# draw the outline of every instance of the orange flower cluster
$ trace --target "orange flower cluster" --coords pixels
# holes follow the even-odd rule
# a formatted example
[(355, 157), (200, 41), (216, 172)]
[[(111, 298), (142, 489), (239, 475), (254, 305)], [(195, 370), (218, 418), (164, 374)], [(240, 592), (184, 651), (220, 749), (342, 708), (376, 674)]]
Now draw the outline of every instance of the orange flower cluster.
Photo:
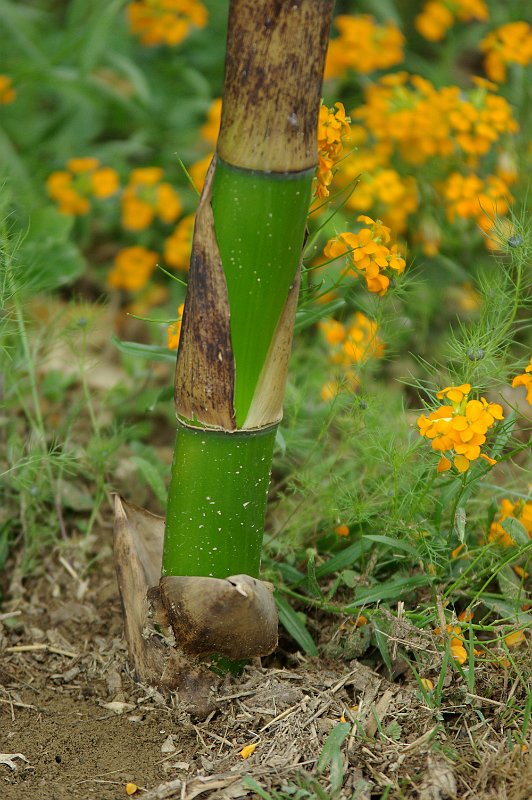
[(417, 423), (421, 435), (431, 440), (433, 450), (442, 453), (437, 468), (438, 473), (451, 469), (452, 463), (445, 453), (449, 453), (458, 472), (462, 473), (468, 470), (472, 462), (483, 457), (491, 466), (497, 462), (481, 451), (481, 447), (486, 441), (488, 430), (498, 421), (503, 419), (503, 410), (499, 404), (489, 403), (484, 398), (468, 400), (471, 389), (471, 384), (463, 384), (456, 387), (447, 387), (436, 394), (438, 399), (446, 398), (450, 405), (442, 405), (427, 416), (422, 415), (418, 418)]
[(316, 197), (323, 198), (329, 196), (329, 187), (333, 179), (332, 167), (343, 156), (343, 142), (350, 129), (349, 127), (350, 119), (345, 114), (345, 109), (342, 103), (337, 102), (332, 110), (322, 104), (319, 111), (318, 124), (318, 163), (315, 192)]
[(142, 44), (150, 46), (165, 44), (171, 46), (176, 46), (186, 38), (192, 27), (203, 28), (208, 22), (208, 12), (199, 0), (137, 0), (127, 5), (127, 14), (131, 32), (139, 37)]
[(501, 26), (488, 34), (480, 43), (480, 49), (486, 54), (484, 64), (485, 71), (489, 78), (498, 83), (506, 82), (507, 76), (507, 66), (515, 64), (525, 68), (532, 59), (532, 28), (526, 21), (516, 21)]
[(503, 527), (502, 522), (508, 518), (513, 518), (522, 524), (532, 540), (532, 501), (519, 500), (514, 503), (505, 498), (501, 501), (498, 513), (496, 519), (492, 522), (488, 536), (488, 540), (499, 545), (504, 548), (508, 548), (516, 545), (515, 541)]
[(122, 210), (122, 224), (127, 230), (138, 231), (146, 229), (156, 217), (168, 224), (174, 222), (181, 212), (182, 206), (179, 196), (170, 183), (162, 182), (163, 170), (158, 167), (145, 167), (132, 170), (129, 181), (123, 192), (121, 200)]
[(474, 20), (483, 21), (489, 19), (489, 10), (484, 0), (430, 0), (424, 6), (421, 12), (415, 19), (415, 27), (422, 36), (430, 41), (440, 41), (446, 36), (447, 32), (457, 21), (466, 22)]
[(67, 169), (51, 173), (47, 180), (46, 185), (49, 196), (58, 203), (59, 209), (62, 213), (73, 215), (82, 215), (88, 212), (91, 206), (91, 198), (105, 199), (116, 193), (119, 188), (119, 176), (114, 169), (100, 166), (100, 162), (96, 158), (71, 158), (66, 164)]
[(363, 364), (371, 358), (381, 358), (384, 352), (384, 346), (377, 334), (377, 324), (361, 312), (356, 312), (344, 324), (332, 318), (323, 320), (318, 324), (327, 343), (330, 347), (329, 356), (330, 363), (341, 370), (342, 378), (327, 382), (322, 389), (321, 395), (324, 402), (335, 398), (343, 386), (351, 391), (355, 391), (359, 383), (358, 378), (353, 368), (353, 364)]
[(525, 386), (527, 393), (527, 400), (530, 405), (532, 405), (532, 358), (531, 356), (529, 364), (525, 369), (523, 373), (515, 377), (512, 382), (512, 387), (515, 388), (519, 386)]
[(13, 102), (16, 98), (16, 92), (12, 84), (12, 79), (8, 76), (0, 73), (0, 104), (9, 104)]
[(419, 203), (419, 195), (417, 183), (413, 176), (402, 177), (397, 170), (387, 164), (388, 157), (383, 155), (383, 150), (366, 148), (361, 145), (343, 163), (338, 183), (342, 185), (351, 185), (358, 180), (357, 188), (345, 200), (346, 208), (356, 211), (372, 210), (372, 214), (382, 220), (385, 225), (399, 233), (406, 229), (408, 217), (417, 210)]
[(445, 202), (447, 219), (451, 222), (455, 222), (456, 218), (465, 219), (474, 219), (478, 226), (486, 232), (492, 230), (494, 217), (502, 217), (506, 214), (513, 199), (506, 184), (499, 176), (489, 175), (484, 180), (474, 173), (465, 176), (457, 172), (452, 172), (442, 186), (442, 196)]
[[(507, 100), (493, 92), (496, 86), (480, 78), (474, 78), (475, 86), (466, 92), (455, 86), (437, 88), (423, 77), (400, 72), (383, 76), (365, 89), (365, 103), (350, 112), (352, 120), (350, 140), (354, 149), (344, 160), (335, 180), (339, 187), (348, 187), (358, 180), (356, 188), (345, 200), (346, 207), (382, 220), (385, 225), (402, 234), (408, 232), (414, 242), (419, 242), (427, 255), (436, 255), (442, 239), (439, 222), (441, 204), (447, 212), (447, 218), (454, 223), (462, 216), (459, 208), (465, 209), (467, 219), (475, 219), (485, 231), (491, 226), (488, 218), (496, 215), (500, 219), (507, 211), (512, 198), (508, 188), (518, 177), (509, 137), (519, 129)], [(416, 214), (421, 198), (430, 198), (434, 208), (425, 207), (423, 215)], [(486, 175), (486, 166), (496, 160), (496, 175)], [(471, 201), (456, 208), (453, 202), (465, 196)], [(472, 173), (470, 179), (461, 178), (461, 171)], [(457, 171), (461, 161), (463, 168)]]
[(398, 27), (390, 21), (380, 26), (372, 15), (338, 15), (333, 22), (341, 35), (330, 41), (325, 68), (325, 78), (344, 76), (350, 68), (360, 74), (368, 74), (376, 70), (389, 68), (402, 62), (404, 57), (403, 50), (405, 39)]
[(157, 253), (140, 246), (134, 246), (121, 249), (115, 257), (113, 267), (107, 277), (107, 282), (110, 288), (117, 289), (126, 289), (130, 291), (137, 291), (143, 288), (156, 266), (158, 258)]
[(406, 265), (405, 259), (400, 255), (398, 245), (387, 246), (390, 239), (390, 229), (379, 220), (375, 221), (367, 216), (361, 215), (356, 220), (365, 224), (358, 233), (342, 233), (327, 242), (323, 252), (324, 256), (328, 259), (335, 259), (346, 254), (352, 265), (346, 272), (356, 277), (363, 273), (369, 292), (385, 295), (390, 285), (390, 278), (385, 273), (391, 269), (400, 275), (404, 270)]
[(189, 266), (194, 227), (195, 215), (191, 214), (184, 217), (179, 222), (171, 236), (165, 240), (164, 251), (164, 257), (167, 264), (177, 269), (184, 270), (188, 270)]
[(485, 155), (504, 134), (517, 132), (518, 127), (509, 104), (505, 99), (489, 91), (490, 84), (477, 80), (477, 86), (466, 94), (457, 86), (435, 88), (431, 82), (421, 77), (403, 72), (385, 76), (366, 90), (366, 103), (352, 113), (353, 118), (360, 121), (378, 142), (386, 144), (390, 149), (398, 148), (400, 156), (411, 164), (424, 164), (429, 158), (450, 156), (460, 152), (472, 157), (472, 164), (478, 156)]
[(181, 334), (182, 320), (184, 309), (184, 304), (181, 304), (178, 308), (178, 318), (175, 323), (168, 326), (167, 334), (168, 336), (168, 349), (177, 349), (179, 345), (180, 336)]

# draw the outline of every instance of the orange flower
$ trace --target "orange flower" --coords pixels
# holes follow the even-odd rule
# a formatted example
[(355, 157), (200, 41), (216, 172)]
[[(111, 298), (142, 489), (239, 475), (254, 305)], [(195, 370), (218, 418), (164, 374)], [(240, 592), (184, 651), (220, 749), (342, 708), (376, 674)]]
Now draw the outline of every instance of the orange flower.
[(490, 79), (498, 83), (506, 81), (507, 75), (507, 66), (513, 64), (526, 67), (532, 59), (532, 28), (526, 21), (517, 21), (505, 24), (491, 32), (480, 42), (480, 49), (486, 54), (484, 65), (487, 74)]
[(0, 104), (9, 104), (13, 102), (16, 98), (16, 92), (12, 85), (12, 79), (8, 76), (0, 73)]
[(383, 271), (391, 269), (400, 274), (404, 271), (406, 263), (404, 258), (399, 255), (397, 245), (390, 247), (386, 246), (390, 239), (390, 229), (382, 224), (380, 220), (375, 221), (366, 215), (361, 215), (356, 219), (369, 227), (364, 227), (356, 234), (348, 232), (340, 234), (327, 242), (323, 252), (324, 256), (329, 259), (334, 259), (345, 254), (353, 264), (353, 268), (348, 268), (347, 273), (356, 277), (360, 272), (364, 275), (367, 287), (370, 292), (384, 295), (387, 291), (391, 280)]
[(127, 230), (140, 231), (148, 227), (153, 221), (157, 217), (167, 224), (174, 222), (181, 212), (182, 206), (179, 196), (171, 185), (161, 180), (163, 176), (163, 170), (157, 166), (132, 170), (129, 181), (121, 197), (122, 213), (122, 224)]
[(214, 146), (217, 141), (221, 122), (222, 102), (222, 98), (216, 98), (212, 103), (207, 116), (207, 121), (200, 129), (201, 136), (205, 141)]
[(103, 168), (97, 169), (91, 174), (91, 187), (93, 196), (101, 199), (110, 197), (118, 191), (119, 187), (119, 177), (116, 171), (111, 168)]
[(421, 13), (415, 18), (415, 27), (422, 36), (430, 41), (440, 41), (446, 36), (448, 29), (454, 25), (457, 19), (463, 22), (473, 20), (486, 21), (489, 17), (489, 11), (484, 0), (447, 0), (443, 2), (439, 0), (430, 0), (424, 6)]
[[(490, 465), (496, 464), (496, 460), (481, 452), (481, 447), (486, 441), (487, 432), (496, 422), (503, 419), (503, 410), (499, 404), (489, 403), (482, 397), (478, 400), (468, 400), (471, 389), (471, 384), (463, 384), (457, 387), (451, 386), (437, 392), (437, 399), (447, 398), (452, 404), (439, 407), (427, 416), (421, 414), (417, 421), (420, 435), (431, 440), (432, 449), (442, 453), (436, 469), (440, 473), (449, 470), (453, 464), (460, 474), (468, 470), (472, 461), (483, 457)], [(453, 457), (453, 462), (443, 454), (447, 452)]]
[(190, 166), (188, 170), (191, 179), (198, 192), (201, 192), (204, 184), (206, 175), (212, 160), (214, 153), (211, 152), (201, 159)]
[(492, 542), (504, 548), (515, 546), (515, 541), (505, 529), (502, 524), (507, 518), (512, 517), (521, 523), (532, 540), (532, 501), (519, 500), (514, 503), (505, 498), (500, 502), (499, 510), (496, 519), (492, 522), (488, 536), (488, 541)]
[(513, 200), (506, 184), (497, 175), (488, 175), (485, 180), (474, 174), (464, 176), (454, 171), (447, 178), (442, 188), (443, 199), (446, 204), (446, 214), (449, 221), (454, 222), (457, 218), (464, 219), (473, 219), (480, 228), (485, 231), (490, 231), (493, 225), (493, 220), (504, 216)]
[(523, 630), (518, 630), (503, 637), (506, 644), (509, 648), (518, 646), (526, 641), (526, 638)]
[(532, 358), (531, 356), (529, 364), (525, 369), (523, 373), (515, 377), (512, 382), (512, 387), (515, 388), (519, 386), (524, 386), (526, 390), (527, 394), (527, 399), (528, 403), (532, 405)]
[(171, 266), (177, 269), (188, 270), (190, 259), (194, 227), (195, 215), (191, 214), (186, 216), (181, 219), (171, 236), (165, 240), (164, 251), (164, 257), (166, 262)]
[(113, 269), (109, 272), (107, 280), (108, 285), (114, 289), (122, 288), (131, 291), (136, 291), (142, 288), (147, 282), (156, 266), (158, 257), (157, 253), (140, 246), (135, 246), (122, 249), (115, 257)]
[(95, 158), (86, 157), (70, 159), (67, 163), (67, 170), (54, 172), (48, 177), (46, 185), (49, 196), (58, 203), (59, 209), (63, 214), (80, 215), (87, 213), (91, 207), (90, 199), (94, 197), (100, 199), (105, 199), (116, 193), (119, 188), (119, 177), (115, 170), (105, 167), (100, 167), (100, 162)]
[(345, 524), (341, 524), (334, 529), (335, 533), (340, 536), (345, 537), (349, 535), (350, 531), (349, 527)]
[(204, 28), (207, 23), (208, 15), (206, 8), (197, 0), (137, 0), (128, 4), (127, 15), (132, 33), (139, 36), (141, 43), (148, 46), (164, 44), (171, 46), (175, 46), (185, 39), (192, 27)]
[(349, 131), (350, 118), (345, 116), (344, 104), (337, 102), (332, 110), (322, 104), (319, 111), (318, 124), (318, 166), (316, 176), (315, 194), (317, 198), (324, 198), (329, 196), (329, 187), (333, 179), (333, 166), (343, 155), (343, 142)]
[(394, 23), (388, 22), (382, 25), (378, 24), (372, 15), (338, 15), (333, 22), (341, 35), (329, 42), (325, 71), (325, 78), (343, 76), (350, 69), (360, 74), (368, 74), (378, 69), (386, 69), (402, 62), (403, 57), (404, 36)]
[(178, 318), (175, 323), (171, 324), (168, 328), (167, 335), (168, 333), (168, 349), (177, 349), (179, 345), (182, 323), (182, 319), (184, 311), (184, 304), (181, 304), (178, 308)]
[(258, 746), (259, 742), (256, 742), (245, 746), (240, 752), (241, 758), (246, 759), (250, 757)]

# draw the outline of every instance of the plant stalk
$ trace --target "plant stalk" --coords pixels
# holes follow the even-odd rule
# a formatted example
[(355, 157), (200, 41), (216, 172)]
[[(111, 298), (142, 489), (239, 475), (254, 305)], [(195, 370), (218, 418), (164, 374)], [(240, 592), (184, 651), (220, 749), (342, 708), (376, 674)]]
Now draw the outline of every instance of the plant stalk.
[(196, 218), (188, 286), (176, 367), (175, 394), (178, 428), (168, 500), (162, 575), (225, 577), (241, 573), (258, 576), (268, 487), (276, 429), (280, 421), (297, 304), (303, 245), (313, 177), (317, 161), (317, 125), (323, 72), (333, 0), (295, 0), (289, 4), (270, 0), (231, 0), (230, 5), (221, 128), (216, 153), (203, 189)]

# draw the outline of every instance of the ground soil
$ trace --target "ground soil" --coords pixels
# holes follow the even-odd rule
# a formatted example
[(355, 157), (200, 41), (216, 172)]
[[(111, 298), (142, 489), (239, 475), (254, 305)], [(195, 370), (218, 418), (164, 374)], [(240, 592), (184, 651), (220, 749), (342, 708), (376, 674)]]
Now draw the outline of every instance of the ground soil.
[[(320, 789), (330, 798), (396, 798), (494, 800), (530, 800), (532, 780), (531, 752), (517, 745), (511, 704), (524, 701), (526, 688), (503, 674), (478, 674), (474, 692), (469, 692), (459, 674), (448, 674), (444, 705), (434, 710), (423, 697), (414, 677), (398, 655), (394, 680), (388, 679), (377, 659), (362, 663), (349, 657), (305, 659), (287, 638), (273, 658), (249, 665), (241, 678), (226, 677), (217, 691), (214, 711), (202, 721), (186, 712), (177, 696), (163, 696), (158, 690), (133, 681), (122, 631), (121, 609), (112, 565), (111, 532), (107, 525), (88, 541), (67, 543), (47, 556), (37, 576), (21, 581), (14, 565), (9, 572), (0, 615), (0, 799), (5, 800), (114, 800), (127, 797), (126, 783), (137, 784), (135, 796), (150, 800), (258, 797), (246, 782), (247, 775), (276, 797), (318, 797)], [(356, 723), (342, 747), (339, 765), (321, 770), (317, 761), (329, 733), (340, 721)], [(411, 645), (429, 652), (426, 671), (436, 679), (442, 655), (412, 634)], [(321, 619), (324, 641), (342, 634), (337, 620)], [(344, 772), (336, 795), (330, 785), (339, 769)], [(258, 742), (251, 757), (243, 759), (241, 749)], [(397, 631), (398, 642), (412, 633), (406, 628)], [(531, 655), (522, 652), (522, 667)]]

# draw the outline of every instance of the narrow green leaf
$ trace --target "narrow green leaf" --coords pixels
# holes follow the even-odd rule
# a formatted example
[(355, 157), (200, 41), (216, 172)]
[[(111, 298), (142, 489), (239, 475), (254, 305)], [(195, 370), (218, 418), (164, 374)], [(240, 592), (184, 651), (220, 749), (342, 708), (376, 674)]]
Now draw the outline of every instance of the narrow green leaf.
[(421, 575), (403, 578), (399, 578), (366, 588), (361, 588), (356, 591), (357, 597), (355, 601), (347, 606), (347, 608), (356, 608), (366, 604), (369, 604), (385, 600), (389, 601), (398, 599), (404, 596), (405, 592), (410, 592), (422, 586), (429, 585), (433, 580), (430, 576)]
[(456, 511), (455, 515), (454, 524), (454, 529), (458, 536), (460, 542), (464, 544), (465, 538), (466, 516), (465, 508), (459, 507)]
[(384, 663), (386, 666), (390, 675), (393, 673), (393, 668), (388, 645), (388, 638), (384, 632), (378, 627), (378, 623), (372, 618), (373, 628), (373, 633), (375, 640), (375, 642), (378, 648)]
[(242, 778), (242, 782), (245, 788), (247, 788), (254, 792), (258, 795), (265, 800), (273, 800), (272, 796), (267, 792), (251, 777), (246, 775)]
[(301, 332), (307, 328), (311, 327), (325, 317), (330, 316), (334, 314), (346, 305), (344, 298), (339, 298), (317, 307), (313, 305), (307, 308), (306, 306), (299, 309), (296, 314), (295, 328), (295, 332)]
[(323, 596), (320, 587), (316, 578), (316, 567), (315, 565), (316, 555), (315, 551), (310, 553), (307, 563), (307, 574), (306, 587), (313, 596), (321, 599)]
[(114, 34), (113, 19), (128, 0), (107, 0), (99, 4), (99, 8), (94, 8), (84, 32), (83, 43), (80, 55), (80, 68), (86, 74), (95, 67), (103, 52), (109, 49), (109, 37)]
[(330, 574), (346, 568), (351, 568), (361, 557), (364, 551), (368, 549), (364, 544), (365, 543), (361, 541), (355, 543), (336, 554), (323, 564), (316, 569), (316, 576), (318, 580)]
[(135, 455), (132, 456), (132, 460), (137, 466), (141, 474), (155, 494), (161, 505), (165, 506), (167, 493), (163, 479), (155, 466), (141, 456)]
[(279, 615), (279, 620), (287, 632), (297, 643), (308, 656), (318, 656), (318, 649), (306, 627), (297, 613), (277, 590), (274, 595)]
[(364, 540), (370, 540), (384, 545), (395, 550), (401, 550), (417, 558), (420, 556), (416, 548), (403, 540), (398, 539), (384, 535), (374, 534), (364, 534)]
[(153, 345), (148, 345), (134, 342), (122, 341), (113, 335), (112, 340), (115, 345), (120, 351), (130, 355), (150, 360), (159, 361), (166, 361), (175, 362), (176, 358), (176, 351), (170, 351), (165, 348)]

